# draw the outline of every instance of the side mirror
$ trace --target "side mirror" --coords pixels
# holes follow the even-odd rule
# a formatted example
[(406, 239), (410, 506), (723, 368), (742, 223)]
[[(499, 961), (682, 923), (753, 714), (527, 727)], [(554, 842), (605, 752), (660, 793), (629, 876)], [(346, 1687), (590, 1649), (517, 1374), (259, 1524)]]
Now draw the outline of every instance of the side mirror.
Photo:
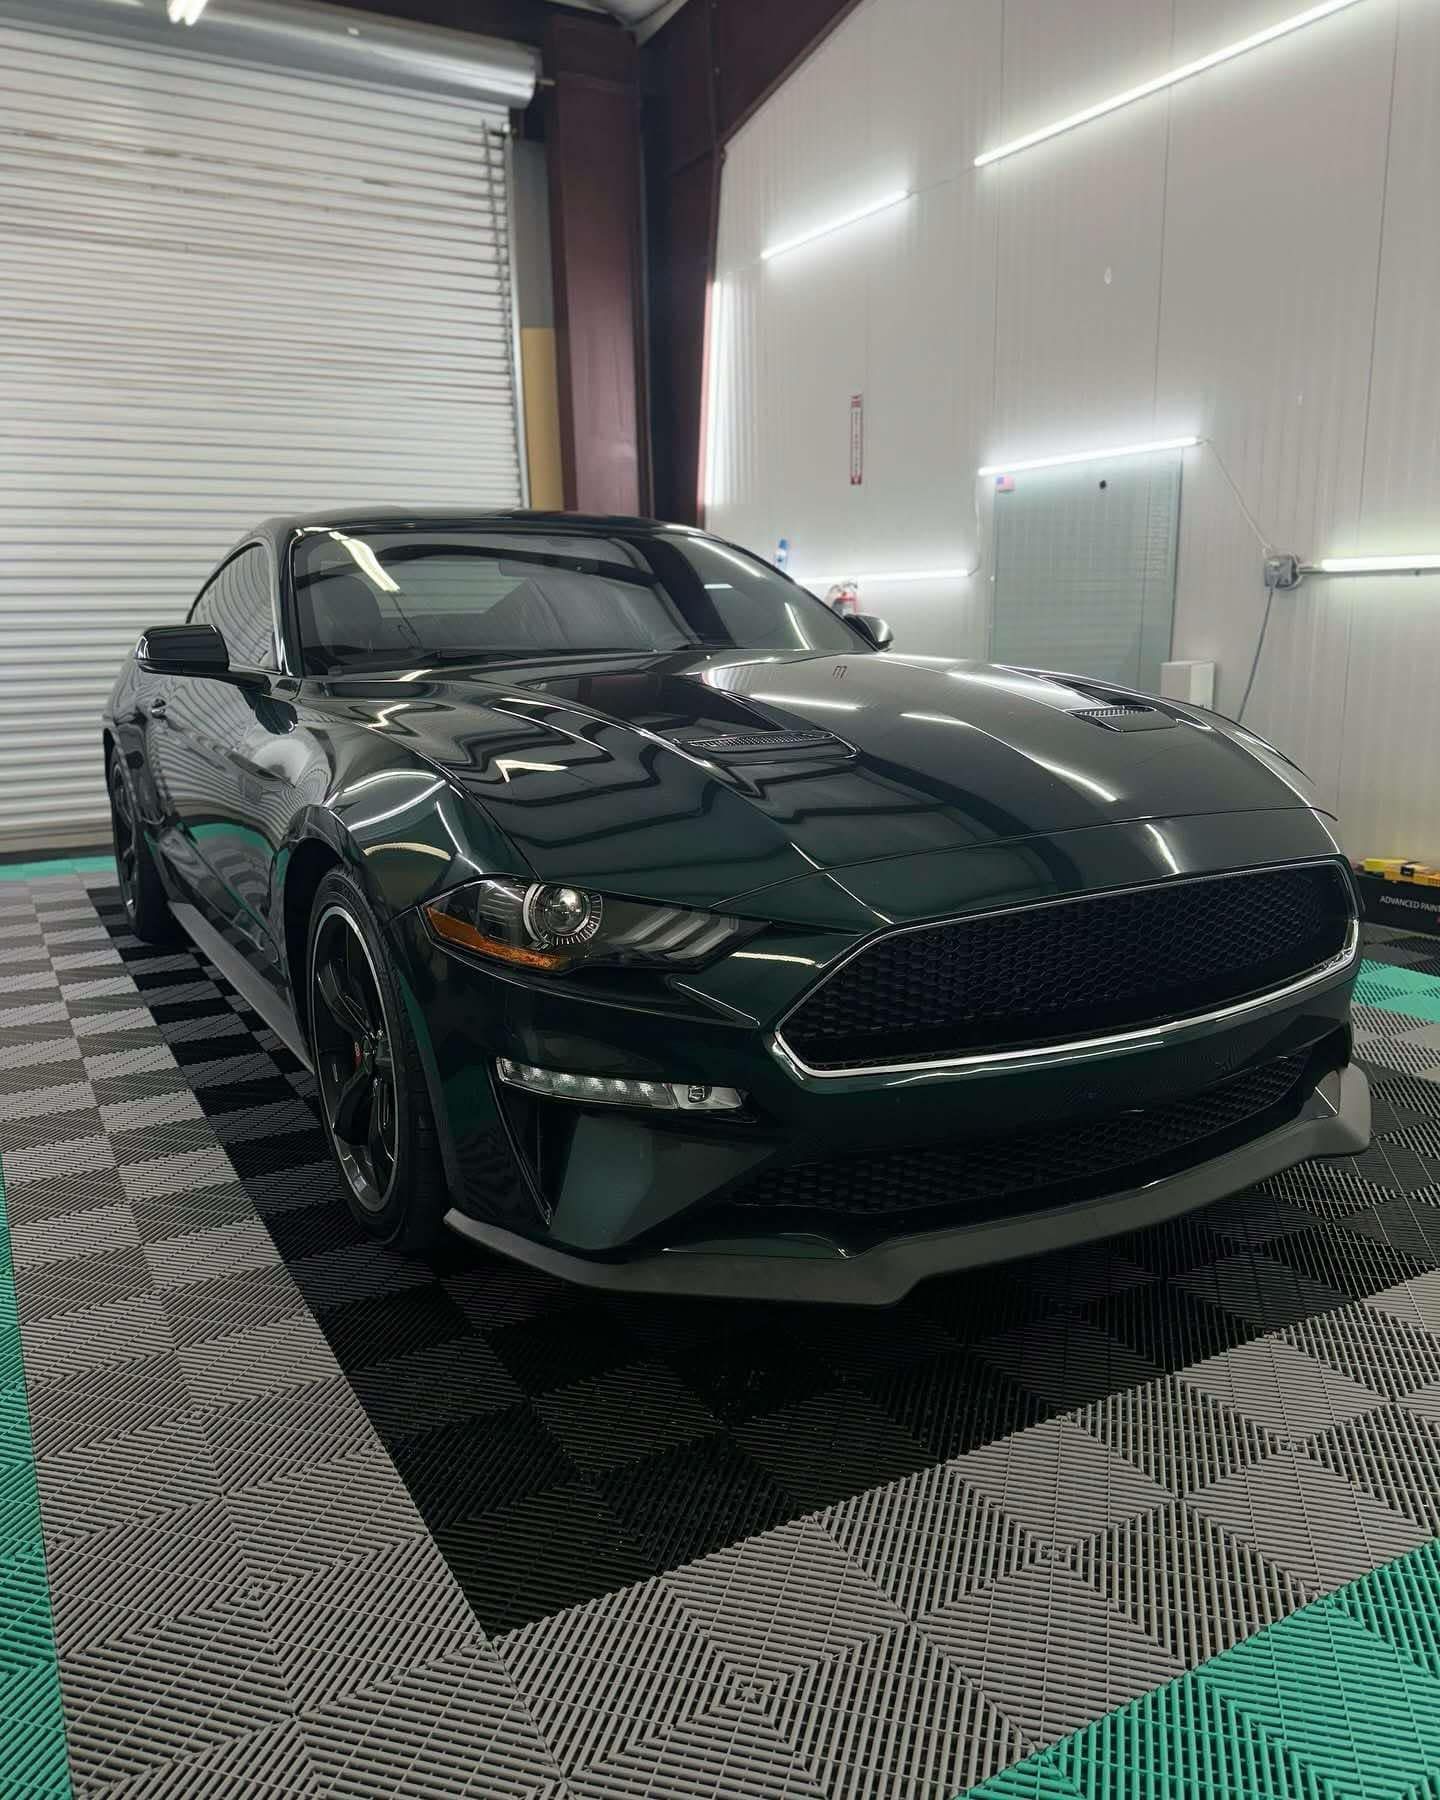
[(229, 656), (222, 633), (211, 624), (179, 624), (152, 627), (143, 633), (136, 647), (135, 656), (140, 666), (149, 672), (176, 675), (223, 677), (229, 673)]
[(887, 621), (875, 615), (859, 613), (847, 616), (847, 622), (879, 650), (886, 650), (893, 643), (893, 632)]

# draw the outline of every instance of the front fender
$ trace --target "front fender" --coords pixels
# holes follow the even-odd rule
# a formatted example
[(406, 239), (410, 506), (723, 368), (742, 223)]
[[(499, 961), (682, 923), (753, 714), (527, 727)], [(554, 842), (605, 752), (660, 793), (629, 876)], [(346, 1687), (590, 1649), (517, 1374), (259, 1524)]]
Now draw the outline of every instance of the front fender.
[(480, 807), (437, 770), (422, 764), (375, 771), (338, 785), (323, 801), (306, 805), (296, 815), (276, 856), (277, 891), (282, 893), (290, 864), (306, 842), (323, 843), (358, 879), (379, 918), (386, 924), (426, 899), (481, 874), (530, 874), (526, 861)]
[[(501, 835), (493, 830), (482, 812), (442, 781), (422, 800), (418, 799), (392, 817), (376, 818), (392, 808), (373, 799), (375, 789), (363, 789), (346, 799), (343, 788), (327, 801), (308, 804), (297, 813), (275, 858), (276, 938), (301, 948), (314, 886), (333, 857), (357, 879), (391, 945), (392, 969), (417, 1042), (450, 1191), (460, 1192), (462, 1152), (455, 1139), (445, 1090), (423, 1004), (416, 996), (413, 946), (397, 923), (421, 901), (485, 870), (506, 874), (524, 870)], [(297, 1018), (304, 1012), (301, 1002), (291, 996)], [(298, 875), (300, 902), (291, 906)], [(330, 855), (315, 858), (321, 845)]]

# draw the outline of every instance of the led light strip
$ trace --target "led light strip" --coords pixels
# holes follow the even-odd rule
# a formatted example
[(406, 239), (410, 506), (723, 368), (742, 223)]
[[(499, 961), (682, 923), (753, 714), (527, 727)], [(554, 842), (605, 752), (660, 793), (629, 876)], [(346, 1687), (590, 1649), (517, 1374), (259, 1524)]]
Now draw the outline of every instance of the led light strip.
[(973, 161), (980, 168), (1029, 148), (1185, 80), (1356, 4), (1358, 0), (1327, 0), (1241, 40), (1050, 124), (980, 154)]
[(762, 249), (761, 260), (767, 261), (785, 254), (820, 238), (839, 231), (909, 199), (911, 191), (907, 188), (890, 193), (854, 212), (833, 220), (805, 234)]
[(1193, 448), (1203, 441), (1195, 435), (1171, 439), (1094, 449), (1018, 461), (993, 463), (979, 467), (978, 476), (994, 476), (1076, 464), (1086, 462)]
[(1424, 553), (1415, 555), (1350, 558), (1326, 558), (1304, 569), (1305, 573), (1354, 574), (1398, 572), (1417, 572), (1440, 569), (1440, 553)]
[(711, 283), (709, 322), (710, 332), (705, 451), (705, 467), (703, 473), (702, 502), (707, 515), (722, 499), (722, 462), (727, 448), (722, 430), (722, 403), (724, 399), (724, 363), (728, 354), (727, 327), (727, 312), (730, 296), (728, 287), (718, 278)]

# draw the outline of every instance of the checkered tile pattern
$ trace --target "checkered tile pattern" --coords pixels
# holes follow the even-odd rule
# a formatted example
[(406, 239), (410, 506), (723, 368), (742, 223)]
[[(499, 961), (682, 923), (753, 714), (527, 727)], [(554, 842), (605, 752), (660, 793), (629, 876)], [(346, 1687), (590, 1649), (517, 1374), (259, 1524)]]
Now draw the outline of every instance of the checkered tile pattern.
[[(615, 1796), (942, 1800), (1440, 1530), (1440, 1064), (1372, 1054), (1425, 1029), (1380, 1007), (1363, 1021), (1377, 1096), (1377, 1142), (1363, 1158), (1308, 1166), (1158, 1231), (923, 1287), (887, 1314), (597, 1297), (454, 1248), (432, 1265), (378, 1251), (352, 1224), (322, 1149), (310, 1079), (243, 1003), (190, 952), (157, 953), (130, 938), (113, 888), (73, 876), (0, 888), (0, 1127), (72, 1760), (81, 1793)], [(1372, 953), (1417, 970), (1436, 945), (1398, 938)]]

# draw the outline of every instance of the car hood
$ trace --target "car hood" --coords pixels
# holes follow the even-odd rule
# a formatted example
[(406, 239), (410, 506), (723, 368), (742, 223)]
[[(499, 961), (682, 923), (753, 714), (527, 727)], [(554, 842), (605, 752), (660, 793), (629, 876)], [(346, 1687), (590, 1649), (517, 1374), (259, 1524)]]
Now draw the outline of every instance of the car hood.
[(335, 681), (330, 695), (444, 771), (480, 804), (540, 878), (582, 881), (639, 897), (711, 905), (816, 871), (929, 851), (949, 851), (1148, 818), (1309, 807), (1315, 803), (1304, 777), (1264, 744), (1209, 714), (1116, 692), (1099, 684), (970, 662), (862, 652), (856, 654), (608, 656), (450, 670), (416, 679)]

